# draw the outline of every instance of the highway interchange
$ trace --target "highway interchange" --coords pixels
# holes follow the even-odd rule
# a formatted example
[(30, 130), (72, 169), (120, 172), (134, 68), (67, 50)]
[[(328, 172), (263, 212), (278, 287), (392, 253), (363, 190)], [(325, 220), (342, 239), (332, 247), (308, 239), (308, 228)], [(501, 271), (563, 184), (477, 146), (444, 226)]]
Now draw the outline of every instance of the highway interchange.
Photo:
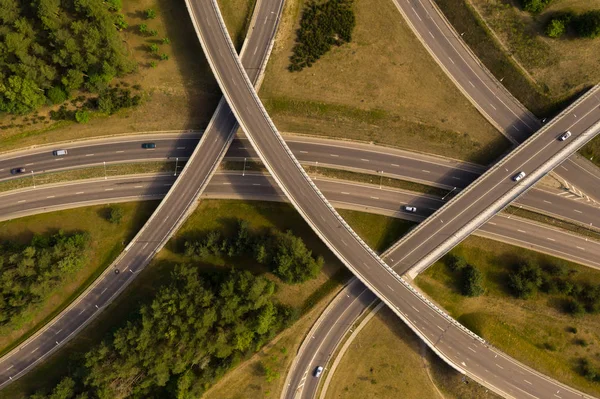
[[(271, 165), (267, 160), (266, 164), (272, 172), (274, 168), (281, 172), (279, 173), (275, 173), (278, 182), (284, 181), (283, 187), (287, 194), (294, 194), (294, 183), (300, 186), (307, 183), (301, 179), (305, 179), (305, 175), (299, 180), (297, 180), (298, 176), (294, 176), (293, 168), (297, 166), (292, 162), (290, 163), (287, 156), (284, 156), (285, 152), (285, 148), (278, 148), (281, 142), (277, 143), (274, 139), (272, 143), (266, 142), (258, 143), (259, 147), (263, 149), (266, 148), (274, 153), (269, 156), (278, 160)], [(506, 381), (506, 375), (503, 376), (501, 371), (495, 370), (497, 373), (491, 376), (486, 376), (484, 383), (493, 385), (496, 389), (505, 390), (501, 392), (508, 394), (516, 392), (529, 391), (529, 387), (524, 386), (522, 382), (515, 381), (511, 382)], [(455, 324), (450, 323), (447, 330), (443, 333), (444, 337), (439, 341), (437, 350), (441, 351), (446, 355), (444, 356), (452, 357), (451, 351), (452, 347), (456, 348), (456, 345), (452, 343), (452, 339), (458, 339), (464, 341), (465, 333), (454, 325)], [(497, 360), (501, 363), (517, 370), (526, 371), (524, 375), (531, 379), (535, 379), (533, 383), (529, 380), (525, 380), (526, 382), (536, 386), (536, 390), (539, 392), (544, 392), (544, 389), (552, 389), (552, 387), (556, 387), (556, 384), (551, 381), (546, 380), (533, 373), (534, 377), (530, 376), (532, 372), (523, 368), (521, 365), (516, 364), (509, 359), (502, 357), (503, 360)], [(407, 321), (406, 317), (411, 317), (411, 316), (424, 321), (423, 326), (419, 326), (421, 333), (427, 334), (429, 327), (433, 325), (440, 316), (439, 312), (434, 312), (430, 314), (420, 316), (412, 311), (412, 315), (405, 314), (403, 318)], [(259, 125), (265, 121), (260, 117), (254, 118), (252, 117), (260, 114), (256, 113), (251, 109), (247, 109), (248, 113), (244, 115), (240, 115), (240, 112), (244, 113), (244, 109), (236, 109), (236, 114), (238, 118), (242, 123), (242, 126), (247, 130), (249, 124), (255, 124)], [(478, 349), (476, 353), (481, 350), (482, 355), (470, 355), (473, 357), (464, 356), (464, 353), (456, 353), (460, 357), (468, 360), (471, 364), (468, 366), (462, 363), (467, 370), (471, 370), (478, 359), (483, 359), (485, 365), (485, 352), (490, 349), (486, 347), (480, 348), (478, 347), (479, 343), (478, 342), (473, 343), (474, 348), (470, 348), (471, 350)], [(355, 259), (355, 254), (351, 254), (353, 261), (357, 259), (363, 259), (380, 267), (377, 260), (372, 253), (367, 251), (359, 254)], [(310, 214), (331, 217), (331, 215), (335, 216), (328, 207), (322, 208), (321, 210), (317, 209), (317, 210), (306, 209), (305, 217)], [(344, 250), (343, 246), (344, 245), (344, 237), (335, 237), (336, 243), (329, 243), (329, 244), (341, 249), (338, 255), (342, 255), (342, 253), (349, 253), (348, 250)], [(327, 229), (328, 225), (323, 227), (319, 230), (324, 233), (322, 238), (335, 236), (336, 230), (333, 230), (333, 234)], [(416, 302), (411, 302), (423, 309), (423, 301), (417, 297), (413, 297), (409, 294), (410, 298), (406, 301), (409, 302), (416, 300)], [(211, 26), (211, 22), (215, 24), (213, 27), (218, 26), (218, 20), (210, 20), (211, 17), (210, 12), (206, 15), (208, 26)], [(232, 68), (229, 64), (229, 72), (227, 76), (230, 77), (230, 75), (235, 78), (235, 68)], [(222, 58), (225, 66), (227, 63), (227, 53), (224, 57), (217, 49), (217, 51)], [(261, 140), (260, 138), (250, 136), (255, 145)], [(271, 127), (268, 123), (262, 127), (267, 127), (266, 131), (258, 129), (261, 133), (269, 131)], [(323, 202), (318, 196), (313, 199), (315, 200), (314, 204), (318, 204), (319, 202)], [(342, 227), (342, 230), (338, 230), (337, 233), (341, 236), (346, 234)], [(245, 91), (241, 88), (237, 94), (243, 97)], [(357, 239), (349, 232), (348, 240)], [(391, 293), (387, 293), (389, 298), (398, 297), (398, 296)], [(219, 39), (218, 35), (211, 38), (218, 43)], [(228, 46), (222, 44), (216, 48), (224, 49)], [(422, 323), (413, 320), (413, 322), (408, 322), (415, 327), (416, 323)], [(315, 218), (312, 223), (320, 224), (319, 220)], [(209, 6), (210, 9), (210, 4), (207, 2), (201, 6)], [(474, 378), (478, 378), (477, 372), (473, 373)], [(245, 103), (252, 105), (252, 100), (249, 100)], [(568, 397), (568, 391), (565, 392), (563, 397)], [(285, 183), (286, 178), (293, 184)], [(229, 87), (232, 91), (236, 91), (233, 87)], [(277, 158), (277, 154), (281, 154), (282, 157)], [(307, 196), (311, 193), (307, 192), (303, 195)], [(336, 223), (341, 221), (334, 218)], [(238, 81), (238, 82), (242, 87), (242, 81)], [(584, 120), (581, 124), (585, 125), (586, 121)], [(427, 305), (424, 309), (431, 309)], [(261, 153), (263, 160), (265, 155)], [(349, 262), (348, 258), (343, 260)], [(222, 145), (219, 148), (227, 147)], [(296, 197), (300, 196), (302, 194), (297, 194)], [(235, 79), (233, 85), (236, 86)], [(454, 362), (458, 365), (458, 360)], [(145, 249), (147, 244), (146, 243), (143, 249)], [(401, 288), (406, 286), (400, 285)], [(218, 31), (218, 29), (214, 29), (214, 31)], [(284, 167), (280, 167), (281, 163)], [(176, 210), (174, 214), (178, 214)], [(382, 271), (385, 273), (390, 271)], [(290, 161), (293, 161), (290, 156)], [(394, 292), (391, 286), (390, 289)], [(509, 363), (504, 363), (505, 360)], [(269, 147), (271, 143), (273, 146)], [(299, 207), (297, 203), (294, 204)], [(331, 227), (335, 228), (333, 224)], [(223, 70), (221, 67), (219, 70)], [(554, 132), (550, 132), (549, 135)], [(407, 298), (406, 294), (404, 297)], [(243, 82), (245, 84), (248, 82)], [(200, 174), (199, 176), (204, 176)], [(365, 261), (365, 266), (367, 266)]]

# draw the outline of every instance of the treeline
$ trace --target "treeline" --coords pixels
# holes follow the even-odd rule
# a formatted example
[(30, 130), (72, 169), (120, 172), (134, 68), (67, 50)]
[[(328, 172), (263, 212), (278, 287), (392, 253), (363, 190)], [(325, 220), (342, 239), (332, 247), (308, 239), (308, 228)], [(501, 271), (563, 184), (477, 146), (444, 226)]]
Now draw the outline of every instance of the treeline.
[(188, 256), (203, 258), (210, 256), (218, 256), (237, 257), (241, 256), (252, 257), (256, 262), (269, 267), (272, 272), (287, 283), (300, 283), (316, 277), (320, 271), (324, 262), (321, 256), (315, 258), (305, 245), (301, 238), (294, 236), (290, 230), (284, 233), (275, 230), (271, 230), (265, 233), (258, 233), (250, 230), (247, 222), (243, 220), (238, 220), (236, 232), (230, 237), (225, 237), (218, 231), (212, 231), (205, 235), (202, 239), (193, 241), (189, 240), (184, 243), (185, 253)]
[(458, 280), (461, 294), (465, 296), (474, 297), (482, 295), (485, 291), (484, 284), (484, 278), (482, 272), (476, 267), (467, 263), (466, 259), (451, 253), (446, 256), (445, 260), (447, 264), (454, 273)]
[(0, 0), (0, 95), (0, 111), (15, 114), (25, 114), (35, 110), (47, 102), (56, 103), (67, 98), (69, 94), (80, 89), (96, 92), (104, 90), (115, 76), (121, 76), (134, 70), (135, 65), (127, 56), (127, 50), (117, 31), (125, 26), (123, 15), (118, 13), (121, 7), (121, 0), (98, 1), (94, 0), (35, 0), (31, 1), (9, 0)]
[(300, 27), (297, 32), (296, 43), (293, 49), (293, 54), (290, 59), (289, 71), (299, 71), (306, 67), (309, 67), (323, 55), (329, 51), (332, 45), (340, 46), (351, 41), (353, 30), (355, 26), (355, 16), (352, 7), (353, 0), (330, 0), (322, 4), (317, 4), (313, 2), (309, 2), (303, 11), (300, 23)]
[[(88, 351), (74, 367), (72, 372), (55, 387), (49, 397), (62, 399), (81, 398), (93, 398), (108, 399), (130, 397), (181, 398), (198, 398), (217, 379), (246, 356), (257, 351), (279, 331), (288, 325), (294, 318), (294, 312), (274, 301), (275, 283), (262, 276), (254, 276), (249, 271), (231, 270), (225, 273), (200, 276), (198, 268), (191, 265), (178, 265), (172, 273), (170, 284), (160, 290), (152, 302), (140, 308), (138, 318), (130, 321), (98, 346)], [(48, 397), (47, 392), (40, 392), (29, 398), (40, 399)]]
[(35, 235), (27, 245), (21, 245), (11, 241), (5, 241), (0, 244), (0, 326), (9, 323), (22, 314), (28, 306), (44, 301), (53, 290), (68, 279), (84, 265), (86, 258), (82, 255), (89, 240), (89, 234), (80, 232), (67, 233), (61, 231), (51, 235)]

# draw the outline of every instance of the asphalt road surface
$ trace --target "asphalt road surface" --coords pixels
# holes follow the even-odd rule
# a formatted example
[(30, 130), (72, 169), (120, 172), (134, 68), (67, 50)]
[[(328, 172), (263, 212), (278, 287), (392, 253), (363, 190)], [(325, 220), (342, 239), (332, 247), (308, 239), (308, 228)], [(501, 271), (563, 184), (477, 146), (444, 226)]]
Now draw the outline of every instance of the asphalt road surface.
[[(0, 220), (7, 220), (39, 213), (90, 205), (117, 202), (158, 199), (163, 198), (169, 191), (176, 179), (171, 173), (148, 176), (128, 176), (111, 178), (107, 180), (84, 181), (45, 186), (0, 195)], [(502, 214), (495, 217), (475, 234), (560, 257), (595, 268), (600, 269), (600, 242), (595, 240), (562, 231), (550, 226), (515, 217), (508, 214)], [(316, 180), (317, 187), (337, 208), (348, 209), (391, 216), (417, 222), (421, 222), (444, 203), (440, 198), (397, 189), (383, 188), (373, 185), (331, 180)], [(285, 201), (285, 197), (272, 178), (259, 173), (247, 173), (243, 177), (240, 171), (216, 173), (204, 191), (203, 197), (280, 201)], [(409, 204), (418, 207), (417, 213), (405, 212), (403, 207)]]
[[(53, 352), (81, 329), (116, 296), (127, 286), (161, 248), (194, 208), (197, 199), (209, 180), (225, 153), (238, 126), (225, 101), (221, 101), (194, 154), (186, 167), (172, 189), (142, 229), (110, 268), (105, 272), (81, 295), (64, 311), (36, 334), (10, 353), (0, 359), (0, 388), (8, 384)], [(244, 47), (255, 51), (243, 51), (242, 62), (248, 68), (247, 72), (254, 81), (258, 79), (260, 71), (264, 65), (273, 39), (281, 9), (282, 2), (274, 1), (262, 1), (257, 4), (254, 16), (255, 23)]]
[[(413, 31), (442, 68), (460, 89), (489, 120), (514, 143), (521, 143), (541, 127), (541, 122), (513, 96), (504, 87), (482, 64), (468, 48), (459, 34), (449, 25), (431, 0), (394, 0), (395, 4), (411, 27)], [(558, 175), (596, 200), (600, 202), (600, 170), (581, 156), (575, 154), (565, 161), (561, 167), (555, 170)]]
[[(239, 123), (267, 168), (291, 202), (313, 229), (341, 261), (415, 331), (435, 352), (455, 367), (485, 385), (506, 396), (522, 395), (530, 392), (537, 395), (550, 396), (558, 390), (563, 393), (563, 397), (580, 397), (578, 393), (544, 377), (496, 351), (487, 344), (427, 302), (406, 284), (371, 251), (345, 223), (322, 196), (296, 161), (268, 117), (250, 82), (240, 66), (215, 2), (204, 0), (188, 5), (191, 17), (205, 53), (218, 82)], [(539, 144), (544, 143), (537, 153), (528, 153), (534, 161), (528, 166), (539, 166), (561, 149), (545, 142), (550, 132), (524, 145), (525, 152)], [(583, 133), (577, 129), (573, 129), (575, 138)], [(586, 122), (592, 123), (584, 117), (580, 130)], [(525, 378), (513, 378), (518, 374)], [(479, 183), (487, 180), (480, 178)]]
[[(375, 175), (373, 181), (377, 182), (380, 171), (385, 176), (445, 188), (452, 192), (447, 198), (463, 189), (481, 175), (485, 169), (477, 165), (429, 155), (411, 153), (403, 150), (358, 143), (352, 143), (306, 137), (286, 137), (286, 142), (299, 161), (306, 165), (342, 169)], [(39, 168), (39, 172), (46, 172), (96, 166), (106, 162), (108, 170), (113, 163), (174, 160), (187, 160), (198, 143), (201, 135), (197, 134), (160, 135), (150, 140), (130, 136), (110, 142), (92, 143), (85, 142), (59, 147), (50, 147), (12, 154), (10, 159), (0, 160), (0, 171), (23, 165)], [(600, 204), (595, 204), (585, 197), (577, 196), (570, 192), (538, 185), (519, 199), (514, 204), (542, 213), (594, 227), (600, 226)], [(257, 156), (246, 139), (235, 138), (226, 154), (225, 160), (257, 159)], [(52, 156), (52, 148), (67, 148), (68, 154), (63, 157)], [(143, 149), (140, 145), (150, 141), (156, 144), (156, 149)], [(0, 181), (16, 177), (4, 174)], [(20, 178), (30, 179), (28, 175)]]

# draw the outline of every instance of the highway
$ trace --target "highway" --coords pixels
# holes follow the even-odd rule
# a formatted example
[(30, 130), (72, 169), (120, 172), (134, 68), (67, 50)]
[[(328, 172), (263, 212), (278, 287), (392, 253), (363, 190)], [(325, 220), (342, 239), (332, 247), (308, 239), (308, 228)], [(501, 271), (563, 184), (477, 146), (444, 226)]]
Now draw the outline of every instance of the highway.
[[(378, 178), (381, 170), (384, 176), (411, 181), (452, 190), (454, 194), (475, 180), (486, 169), (480, 166), (454, 160), (422, 154), (417, 154), (397, 149), (366, 144), (308, 137), (288, 136), (286, 141), (295, 156), (304, 165), (334, 168), (372, 174)], [(100, 140), (85, 141), (75, 144), (40, 148), (33, 151), (15, 152), (7, 159), (0, 160), (0, 171), (23, 165), (39, 168), (40, 172), (60, 171), (101, 165), (107, 161), (107, 170), (114, 163), (173, 160), (177, 158), (181, 161), (188, 159), (200, 138), (200, 133), (159, 135), (151, 140), (157, 144), (156, 149), (142, 149), (141, 144), (150, 140), (133, 136), (125, 137), (107, 142)], [(538, 185), (514, 203), (540, 213), (594, 227), (600, 227), (600, 211), (590, 201), (566, 191)], [(237, 137), (232, 143), (225, 156), (226, 160), (258, 159), (247, 139)], [(69, 155), (62, 157), (52, 157), (52, 149), (66, 148)], [(8, 174), (0, 176), (0, 180), (16, 178)]]
[[(432, 56), (455, 84), (482, 114), (508, 138), (514, 143), (521, 143), (541, 127), (540, 121), (520, 103), (482, 63), (468, 47), (431, 0), (393, 0), (398, 9), (415, 34)], [(580, 155), (574, 154), (553, 172), (596, 200), (600, 202), (600, 170)]]
[[(312, 183), (285, 143), (270, 119), (239, 62), (215, 2), (206, 0), (192, 3), (186, 2), (195, 28), (212, 70), (236, 118), (263, 162), (286, 196), (316, 233), (340, 260), (422, 338), (430, 348), (455, 368), (505, 396), (522, 396), (524, 392), (548, 397), (559, 389), (563, 397), (580, 397), (581, 394), (543, 376), (496, 351), (484, 341), (463, 327), (420, 295), (381, 260), (348, 226)], [(583, 131), (595, 122), (584, 117), (573, 133), (573, 140), (557, 148), (554, 144), (556, 137), (549, 143), (545, 142), (553, 132), (551, 128), (560, 125), (560, 121), (549, 123), (549, 129), (521, 146), (521, 154), (535, 148), (543, 142), (542, 149), (530, 155), (531, 162), (530, 166), (540, 170), (556, 155), (561, 158), (570, 154), (593, 134)], [(522, 190), (544, 175), (540, 171), (523, 180)], [(477, 188), (488, 181), (485, 174), (475, 182)], [(456, 199), (465, 197), (465, 190), (447, 204), (456, 203)], [(580, 109), (585, 109), (591, 102), (579, 102)], [(429, 228), (426, 221), (412, 230), (417, 232), (422, 224)], [(503, 163), (509, 165), (514, 156)], [(497, 177), (493, 171), (486, 176)], [(525, 378), (513, 378), (518, 374)], [(437, 212), (443, 212), (446, 205)]]
[[(118, 202), (158, 199), (163, 198), (169, 191), (176, 179), (172, 174), (126, 176), (58, 184), (0, 194), (0, 221), (36, 214), (77, 207)], [(600, 245), (598, 241), (506, 214), (496, 216), (475, 234), (567, 259), (600, 270)], [(418, 222), (423, 220), (444, 203), (440, 198), (397, 189), (386, 188), (380, 189), (374, 185), (328, 179), (315, 182), (326, 197), (336, 208), (355, 210), (395, 217)], [(247, 173), (243, 177), (241, 171), (216, 172), (203, 192), (202, 197), (252, 200), (285, 201), (285, 197), (272, 178), (259, 173)], [(418, 206), (418, 213), (406, 213), (402, 207), (408, 204)]]
[[(62, 312), (34, 335), (5, 356), (0, 359), (0, 388), (21, 376), (28, 370), (51, 354), (83, 328), (121, 292), (151, 260), (193, 210), (202, 191), (206, 186), (223, 157), (237, 129), (237, 124), (224, 100), (221, 100), (202, 138), (184, 169), (165, 198), (147, 222), (113, 264), (82, 294)], [(253, 81), (259, 82), (272, 46), (277, 25), (281, 11), (282, 2), (264, 0), (257, 2), (250, 27), (250, 31), (242, 49), (242, 63), (248, 67), (248, 73)]]

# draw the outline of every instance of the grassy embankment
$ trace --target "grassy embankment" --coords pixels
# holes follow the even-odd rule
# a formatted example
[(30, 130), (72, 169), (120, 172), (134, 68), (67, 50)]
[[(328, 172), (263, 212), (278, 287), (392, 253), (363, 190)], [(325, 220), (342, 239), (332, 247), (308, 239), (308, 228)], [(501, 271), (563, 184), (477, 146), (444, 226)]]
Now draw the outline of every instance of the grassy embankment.
[(284, 131), (373, 142), (482, 163), (490, 162), (509, 147), (507, 140), (487, 122), (450, 81), (407, 26), (392, 2), (385, 0), (355, 0), (356, 26), (351, 43), (334, 48), (311, 67), (295, 73), (288, 72), (289, 60), (304, 0), (287, 1), (273, 54), (269, 62), (260, 95), (279, 129)]
[[(572, 10), (579, 12), (600, 8), (600, 0), (562, 0), (553, 2), (541, 15), (534, 16), (514, 6), (517, 2), (509, 4), (501, 0), (435, 0), (457, 31), (463, 33), (463, 38), (477, 56), (498, 79), (502, 78), (507, 89), (529, 109), (540, 118), (556, 114), (570, 103), (575, 96), (600, 81), (600, 70), (597, 66), (599, 61), (600, 41), (568, 38), (559, 40), (551, 39), (545, 36), (544, 28), (551, 15), (561, 11)], [(579, 152), (600, 166), (600, 139), (596, 138)]]
[(337, 368), (327, 392), (327, 398), (355, 398), (359, 392), (361, 397), (370, 398), (459, 398), (464, 399), (497, 398), (483, 387), (473, 382), (467, 385), (462, 382), (462, 376), (451, 368), (425, 347), (423, 343), (399, 318), (385, 306), (360, 332), (348, 348)]
[[(143, 104), (132, 110), (126, 110), (109, 117), (94, 116), (87, 125), (68, 122), (51, 122), (47, 116), (49, 108), (41, 109), (38, 115), (47, 117), (46, 121), (34, 125), (18, 117), (13, 120), (11, 116), (4, 116), (0, 121), (0, 125), (16, 124), (24, 126), (0, 130), (0, 151), (58, 141), (130, 132), (139, 132), (163, 130), (196, 129), (205, 127), (213, 113), (220, 96), (220, 92), (204, 56), (183, 1), (157, 0), (123, 1), (123, 13), (129, 26), (121, 35), (138, 66), (138, 70), (132, 74), (115, 80), (133, 85), (140, 84), (145, 93)], [(169, 61), (159, 61), (156, 68), (149, 67), (153, 59), (147, 48), (150, 43), (159, 43), (160, 52), (169, 54)], [(138, 33), (139, 25), (143, 23), (159, 32), (158, 38), (144, 37)], [(146, 21), (143, 11), (151, 8), (156, 10), (156, 19)], [(162, 37), (168, 37), (172, 42), (168, 45), (160, 44)]]
[[(508, 274), (516, 260), (529, 256), (540, 259), (540, 264), (554, 263), (565, 265), (571, 278), (582, 283), (600, 284), (600, 273), (596, 270), (513, 246), (477, 237), (470, 237), (453, 251), (483, 272), (486, 292), (482, 297), (468, 298), (460, 294), (456, 277), (443, 262), (438, 262), (417, 278), (416, 284), (453, 316), (497, 347), (531, 367), (564, 383), (595, 395), (600, 394), (600, 385), (589, 382), (579, 374), (579, 359), (586, 357), (597, 363), (600, 349), (600, 316), (596, 314), (586, 314), (580, 317), (574, 317), (563, 313), (565, 296), (540, 294), (529, 300), (516, 299), (507, 287)], [(571, 332), (575, 326), (577, 333)]]
[(144, 223), (156, 206), (156, 202), (134, 202), (119, 205), (124, 210), (124, 216), (120, 224), (111, 224), (106, 219), (106, 206), (96, 206), (36, 215), (9, 221), (0, 222), (0, 241), (7, 239), (15, 240), (19, 242), (27, 242), (33, 235), (57, 231), (61, 229), (65, 231), (86, 231), (90, 233), (90, 245), (83, 255), (89, 260), (85, 266), (75, 274), (74, 278), (62, 286), (56, 288), (45, 302), (31, 306), (24, 318), (24, 322), (18, 325), (10, 324), (5, 325), (0, 328), (0, 353), (5, 353), (37, 330), (63, 309), (87, 287), (118, 255), (129, 241)]

